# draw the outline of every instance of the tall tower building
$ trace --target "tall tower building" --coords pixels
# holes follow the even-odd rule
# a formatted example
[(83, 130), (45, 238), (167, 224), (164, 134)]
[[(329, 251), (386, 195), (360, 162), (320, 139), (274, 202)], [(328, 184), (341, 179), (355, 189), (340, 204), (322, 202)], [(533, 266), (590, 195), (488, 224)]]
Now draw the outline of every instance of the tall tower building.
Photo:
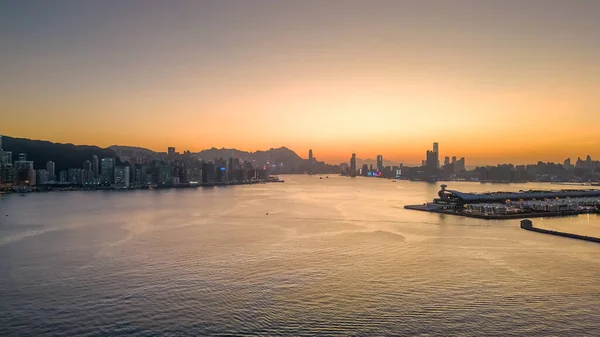
[(114, 184), (114, 158), (102, 158), (101, 163), (101, 168), (102, 182), (106, 184), (110, 184), (110, 185)]
[(381, 155), (377, 155), (377, 170), (378, 172), (382, 172), (383, 170), (383, 156)]
[(52, 161), (48, 161), (46, 164), (46, 169), (48, 172), (48, 179), (52, 181), (54, 181), (56, 180), (55, 163)]
[(356, 155), (357, 154), (353, 153), (350, 162), (350, 175), (351, 177), (355, 177), (356, 175)]
[(448, 166), (450, 163), (450, 159), (447, 155), (444, 160), (444, 166)]
[(437, 142), (434, 142), (433, 145), (433, 152), (435, 155), (435, 166), (438, 167), (440, 166), (439, 155), (439, 147)]
[(95, 155), (93, 155), (92, 158), (92, 168), (94, 176), (95, 177), (99, 177), (100, 172), (99, 171), (99, 161), (97, 156)]
[(313, 163), (312, 162), (313, 160), (313, 150), (311, 149), (309, 149), (308, 158), (309, 162)]

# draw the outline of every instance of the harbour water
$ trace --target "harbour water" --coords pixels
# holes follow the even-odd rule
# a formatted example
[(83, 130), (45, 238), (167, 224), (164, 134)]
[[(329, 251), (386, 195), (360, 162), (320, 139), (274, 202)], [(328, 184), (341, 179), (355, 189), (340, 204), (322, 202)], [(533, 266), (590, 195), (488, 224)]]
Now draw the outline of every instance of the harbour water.
[[(286, 183), (213, 188), (119, 192), (111, 191), (38, 193), (23, 197), (14, 194), (0, 196), (0, 336), (98, 336), (261, 335), (265, 336), (356, 335), (362, 336), (405, 335), (599, 336), (600, 328), (600, 244), (586, 242), (521, 230), (518, 220), (493, 221), (406, 210), (403, 205), (428, 202), (436, 195), (440, 184), (361, 178), (302, 176), (284, 176)], [(582, 215), (576, 217), (534, 219), (534, 226), (600, 237), (600, 216)], [(475, 192), (558, 187), (546, 184), (492, 185), (449, 182), (451, 189)]]

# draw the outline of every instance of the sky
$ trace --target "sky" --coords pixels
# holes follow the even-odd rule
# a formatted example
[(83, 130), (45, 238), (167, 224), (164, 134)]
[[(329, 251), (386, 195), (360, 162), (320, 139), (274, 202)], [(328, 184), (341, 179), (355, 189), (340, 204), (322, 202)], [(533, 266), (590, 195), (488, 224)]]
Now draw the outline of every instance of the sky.
[(164, 151), (168, 146), (195, 151), (215, 146), (254, 151), (283, 145), (306, 157), (312, 148), (317, 159), (332, 163), (346, 162), (353, 151), (361, 158), (372, 158), (381, 153), (385, 159), (410, 164), (419, 164), (434, 141), (440, 143), (440, 156), (466, 157), (467, 165), (556, 161), (589, 155), (600, 158), (600, 0), (517, 0), (389, 1), (319, 0), (111, 1), (4, 1), (0, 1), (0, 133), (11, 136), (100, 146), (129, 145)]

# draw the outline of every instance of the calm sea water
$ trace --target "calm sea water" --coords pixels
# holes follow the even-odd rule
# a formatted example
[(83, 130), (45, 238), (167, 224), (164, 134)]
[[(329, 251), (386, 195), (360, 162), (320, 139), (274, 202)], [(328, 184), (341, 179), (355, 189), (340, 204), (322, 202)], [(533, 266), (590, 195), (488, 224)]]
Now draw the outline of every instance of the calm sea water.
[[(431, 200), (439, 188), (437, 184), (358, 178), (303, 176), (285, 176), (286, 183), (204, 189), (116, 192), (79, 192), (1, 196), (0, 203), (0, 336), (97, 336), (262, 335), (266, 336), (339, 335), (405, 335), (600, 336), (600, 245), (520, 230), (518, 221), (489, 221), (404, 210), (404, 204), (418, 204)], [(533, 219), (537, 226), (597, 235), (600, 227), (600, 218), (594, 215), (554, 219)], [(449, 183), (450, 188), (468, 191), (558, 187), (547, 185), (485, 185), (470, 183)]]

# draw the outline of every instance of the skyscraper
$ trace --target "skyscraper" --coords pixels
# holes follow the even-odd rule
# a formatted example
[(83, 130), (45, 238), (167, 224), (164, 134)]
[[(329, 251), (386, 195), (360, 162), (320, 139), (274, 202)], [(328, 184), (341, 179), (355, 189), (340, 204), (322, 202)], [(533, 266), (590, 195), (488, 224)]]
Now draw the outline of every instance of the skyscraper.
[(383, 156), (381, 155), (377, 155), (377, 170), (378, 172), (382, 172), (383, 170)]
[(56, 179), (55, 164), (53, 161), (48, 161), (46, 164), (46, 171), (48, 171), (48, 180), (53, 181), (57, 180)]
[(313, 160), (313, 150), (311, 149), (309, 149), (308, 159), (311, 164)]
[(444, 160), (444, 166), (448, 166), (450, 163), (450, 159), (447, 155)]
[(435, 166), (438, 167), (440, 166), (439, 155), (439, 147), (437, 142), (434, 142), (433, 145), (433, 152), (435, 155)]
[(90, 171), (92, 168), (92, 164), (89, 160), (85, 160), (87, 161), (84, 161), (83, 166), (84, 171)]
[(170, 156), (174, 155), (175, 153), (175, 147), (168, 147), (167, 155), (168, 154)]
[(93, 155), (92, 158), (92, 167), (93, 173), (95, 178), (99, 177), (100, 172), (99, 171), (99, 161), (97, 156), (95, 155)]
[(350, 162), (350, 175), (351, 177), (355, 177), (356, 175), (356, 154), (354, 153), (352, 153), (352, 156)]
[(102, 183), (112, 185), (114, 182), (114, 158), (102, 158), (101, 161), (101, 169)]

